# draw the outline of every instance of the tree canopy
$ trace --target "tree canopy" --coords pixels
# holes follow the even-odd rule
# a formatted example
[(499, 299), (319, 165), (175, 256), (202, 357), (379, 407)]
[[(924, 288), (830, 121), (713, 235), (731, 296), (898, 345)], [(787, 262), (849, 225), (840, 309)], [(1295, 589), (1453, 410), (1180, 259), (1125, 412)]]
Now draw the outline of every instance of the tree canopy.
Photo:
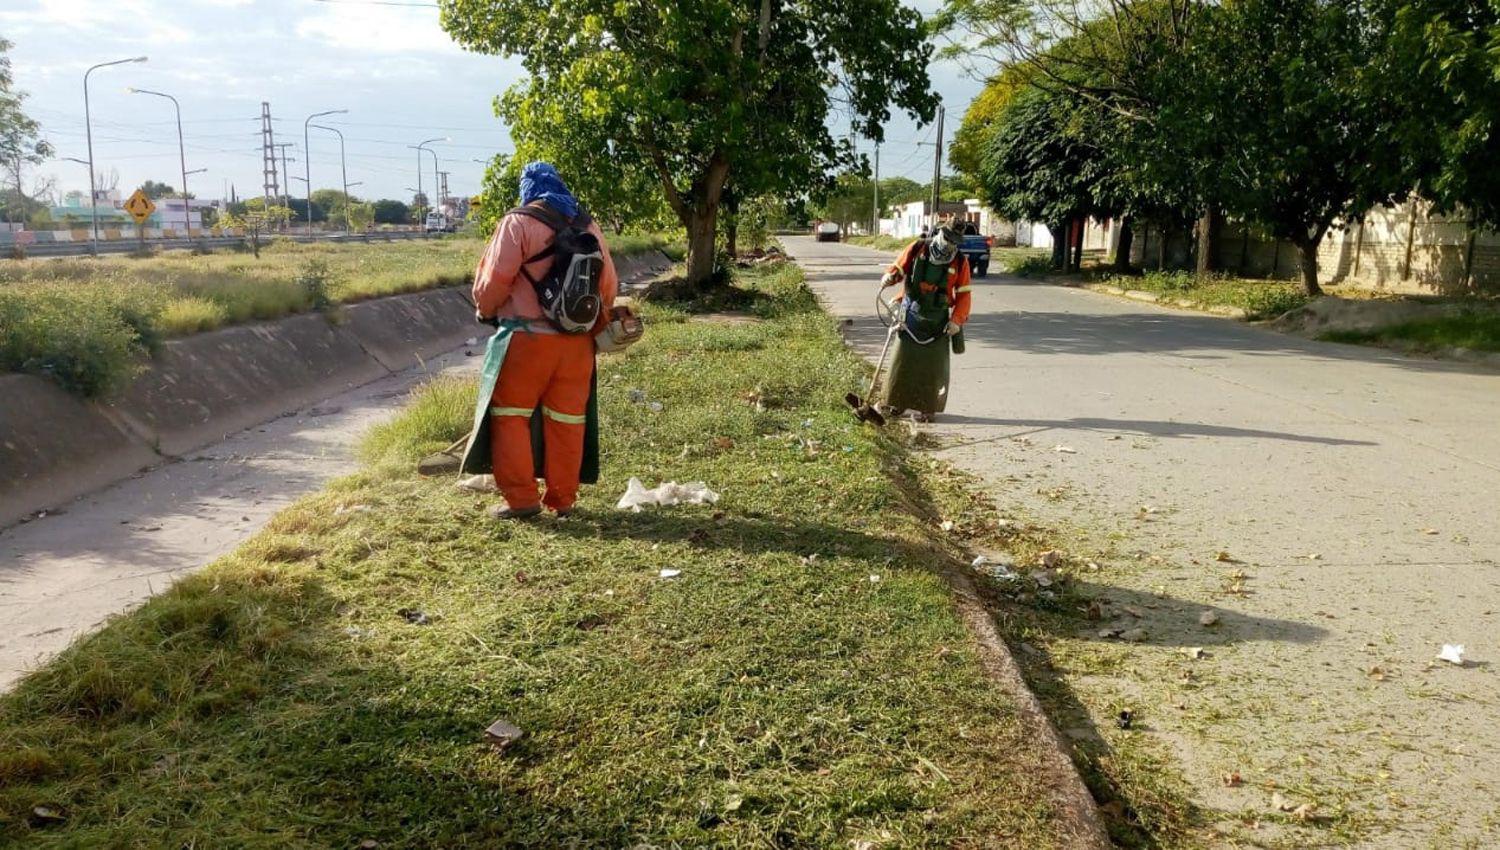
[(26, 215), (26, 201), (24, 194), (22, 169), (27, 164), (36, 165), (52, 155), (54, 149), (41, 135), (40, 125), (23, 111), (27, 94), (14, 88), (12, 66), (8, 53), (12, 43), (0, 36), (0, 168), (4, 169), (6, 185), (21, 196), (16, 203), (6, 204), (7, 215)]
[(931, 50), (921, 16), (896, 0), (847, 0), (841, 3), (777, 0), (695, 0), (673, 4), (631, 0), (440, 0), (444, 28), (467, 49), (520, 56), (531, 77), (501, 98), (501, 112), (536, 116), (518, 135), (518, 151), (528, 145), (564, 162), (563, 176), (589, 189), (586, 201), (608, 207), (617, 200), (602, 191), (611, 175), (629, 197), (649, 179), (657, 183), (662, 199), (689, 233), (689, 282), (701, 285), (712, 277), (717, 216), (728, 184), (743, 198), (804, 193), (854, 156), (846, 143), (833, 138), (827, 118), (837, 107), (856, 131), (878, 141), (893, 104), (927, 121), (936, 107), (928, 92), (927, 63)]

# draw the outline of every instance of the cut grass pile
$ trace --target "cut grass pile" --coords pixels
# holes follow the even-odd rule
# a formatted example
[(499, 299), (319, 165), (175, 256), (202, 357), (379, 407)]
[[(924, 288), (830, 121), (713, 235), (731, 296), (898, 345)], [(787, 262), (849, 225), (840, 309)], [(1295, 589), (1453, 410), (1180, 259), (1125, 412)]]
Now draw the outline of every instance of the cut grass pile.
[(1235, 307), (1245, 311), (1246, 318), (1254, 320), (1273, 318), (1305, 304), (1309, 300), (1296, 283), (1273, 280), (1256, 280), (1216, 275), (1200, 276), (1184, 271), (1150, 271), (1138, 277), (1110, 277), (1104, 283), (1128, 290), (1143, 290), (1185, 305), (1203, 309), (1217, 307)]
[[(161, 341), (249, 321), (274, 319), (342, 303), (468, 282), (485, 243), (472, 237), (368, 244), (272, 242), (258, 257), (238, 252), (211, 253), (169, 252), (145, 259), (120, 256), (60, 260), (38, 259), (0, 263), (0, 370), (48, 375), (68, 390), (89, 397), (103, 396), (127, 383), (138, 370), (141, 355), (154, 351)], [(609, 239), (619, 257), (671, 245), (663, 236), (629, 234)]]
[[(571, 520), (499, 525), (484, 513), (497, 500), (412, 475), (413, 460), (465, 430), (472, 397), (466, 381), (436, 381), (364, 445), (368, 467), (285, 510), (247, 545), (80, 642), (0, 699), (0, 839), (35, 846), (403, 846), (1056, 847), (1038, 761), (1009, 701), (985, 675), (937, 568), (955, 556), (943, 534), (915, 514), (927, 497), (895, 482), (906, 459), (902, 445), (853, 421), (840, 399), (864, 374), (790, 264), (737, 273), (758, 322), (733, 324), (695, 319), (681, 306), (645, 304), (648, 337), (625, 356), (601, 360), (599, 380), (605, 439), (604, 473)], [(612, 505), (633, 474), (647, 482), (703, 480), (723, 494), (719, 504), (618, 513)], [(482, 742), (482, 729), (502, 716), (525, 733), (503, 753)]]
[(1396, 346), (1423, 352), (1441, 352), (1455, 348), (1489, 352), (1500, 352), (1500, 310), (1486, 309), (1466, 309), (1452, 315), (1419, 319), (1378, 328), (1356, 330), (1350, 329), (1330, 331), (1320, 335), (1320, 339), (1337, 342)]

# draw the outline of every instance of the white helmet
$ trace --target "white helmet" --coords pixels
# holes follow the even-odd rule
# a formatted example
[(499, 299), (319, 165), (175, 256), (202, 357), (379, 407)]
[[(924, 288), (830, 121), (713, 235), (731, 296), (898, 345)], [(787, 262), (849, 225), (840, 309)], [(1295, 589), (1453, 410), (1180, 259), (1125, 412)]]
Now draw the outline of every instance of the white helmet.
[(928, 243), (928, 260), (941, 266), (952, 262), (959, 250), (960, 238), (953, 228), (946, 226), (940, 226), (934, 233)]

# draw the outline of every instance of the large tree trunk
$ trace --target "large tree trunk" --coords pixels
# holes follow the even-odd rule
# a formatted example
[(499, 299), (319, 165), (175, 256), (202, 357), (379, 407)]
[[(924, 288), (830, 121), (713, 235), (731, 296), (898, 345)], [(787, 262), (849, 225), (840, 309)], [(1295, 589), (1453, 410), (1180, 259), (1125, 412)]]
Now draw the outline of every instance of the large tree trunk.
[(1198, 221), (1195, 272), (1199, 275), (1206, 275), (1215, 270), (1215, 254), (1222, 215), (1216, 206), (1208, 206), (1203, 212)]
[(704, 209), (694, 208), (686, 225), (688, 238), (687, 269), (687, 280), (692, 287), (701, 289), (710, 282), (713, 277), (716, 265), (717, 205)]
[(1066, 271), (1069, 234), (1069, 222), (1065, 221), (1059, 224), (1047, 224), (1048, 229), (1052, 237), (1052, 250), (1051, 265), (1054, 270)]
[(1074, 223), (1070, 261), (1070, 272), (1080, 272), (1084, 240), (1088, 217), (1080, 216), (1075, 219)]
[(1311, 296), (1318, 296), (1323, 293), (1318, 281), (1318, 262), (1317, 258), (1321, 237), (1308, 240), (1298, 241), (1297, 246), (1299, 250), (1301, 280), (1304, 294)]
[(1130, 257), (1133, 246), (1134, 233), (1129, 215), (1120, 218), (1119, 229), (1119, 234), (1114, 261), (1114, 267), (1117, 272), (1126, 273), (1131, 271)]

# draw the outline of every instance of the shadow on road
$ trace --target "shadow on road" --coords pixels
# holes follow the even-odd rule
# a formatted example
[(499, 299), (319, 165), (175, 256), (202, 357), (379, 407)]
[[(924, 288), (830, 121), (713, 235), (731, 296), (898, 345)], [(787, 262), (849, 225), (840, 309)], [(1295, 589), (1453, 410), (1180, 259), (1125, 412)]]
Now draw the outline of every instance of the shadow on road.
[[(1148, 308), (1110, 296), (1077, 291), (1079, 312), (1009, 310), (994, 312), (997, 300), (1004, 308), (1025, 304), (1025, 289), (1063, 289), (1053, 284), (1002, 276), (974, 279), (975, 311), (964, 331), (970, 347), (1006, 349), (1030, 354), (1095, 356), (1126, 353), (1169, 354), (1185, 359), (1217, 361), (1234, 354), (1368, 363), (1422, 373), (1495, 375), (1495, 368), (1480, 364), (1422, 359), (1378, 348), (1316, 341), (1276, 332), (1228, 319), (1178, 310)], [(873, 313), (881, 267), (888, 257), (869, 250), (861, 259), (820, 257), (798, 258), (810, 285), (828, 301), (832, 312), (841, 318), (845, 339), (864, 355), (878, 354), (885, 332)]]
[[(1092, 417), (1076, 417), (1069, 419), (1015, 419), (943, 414), (938, 421), (945, 425), (976, 425), (1023, 428), (1029, 433), (1051, 430), (1084, 431), (1112, 434), (1191, 439), (1197, 437), (1267, 439), (1340, 446), (1370, 446), (1379, 444), (1370, 441), (1335, 438), (1267, 430), (1176, 421), (1112, 419)], [(968, 446), (1008, 439), (1014, 435), (1007, 434), (989, 438), (969, 440), (960, 438), (944, 444), (945, 448)]]

